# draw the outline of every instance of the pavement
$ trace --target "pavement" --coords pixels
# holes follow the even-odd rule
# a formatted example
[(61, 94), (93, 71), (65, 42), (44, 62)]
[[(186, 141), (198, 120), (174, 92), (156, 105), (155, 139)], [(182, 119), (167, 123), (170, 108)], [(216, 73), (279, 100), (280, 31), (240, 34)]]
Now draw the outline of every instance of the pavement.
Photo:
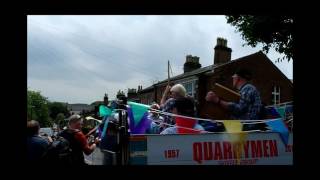
[(94, 151), (94, 152), (89, 155), (85, 155), (84, 153), (85, 161), (88, 163), (86, 164), (93, 165), (103, 165), (103, 157), (104, 157), (102, 152), (101, 152), (100, 148), (97, 147)]

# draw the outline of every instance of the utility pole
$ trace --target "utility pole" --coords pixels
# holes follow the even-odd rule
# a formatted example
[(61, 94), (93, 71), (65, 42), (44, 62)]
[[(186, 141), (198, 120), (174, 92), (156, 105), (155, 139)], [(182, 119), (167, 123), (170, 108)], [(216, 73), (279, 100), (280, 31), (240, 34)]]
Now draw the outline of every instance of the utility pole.
[(168, 86), (170, 83), (170, 72), (169, 74), (170, 63), (168, 59), (168, 70), (167, 68), (168, 74)]

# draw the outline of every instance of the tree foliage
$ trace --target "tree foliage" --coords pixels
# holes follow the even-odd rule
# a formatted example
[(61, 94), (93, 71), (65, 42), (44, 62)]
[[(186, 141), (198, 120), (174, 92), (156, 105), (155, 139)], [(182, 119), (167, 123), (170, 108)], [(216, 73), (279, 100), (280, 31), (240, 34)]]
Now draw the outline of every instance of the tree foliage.
[(65, 115), (63, 113), (59, 113), (56, 117), (55, 119), (55, 123), (58, 124), (59, 124), (63, 121), (65, 120)]
[[(63, 117), (69, 116), (69, 112), (66, 104), (59, 102), (49, 102), (48, 106), (49, 108), (49, 115), (52, 119), (56, 120), (59, 113), (61, 113), (65, 116)], [(56, 121), (54, 122), (58, 123)]]
[(28, 120), (37, 120), (40, 124), (41, 127), (48, 127), (52, 125), (52, 123), (49, 119), (48, 107), (48, 103), (47, 98), (41, 95), (40, 92), (35, 91), (27, 90), (27, 116)]
[(241, 33), (243, 39), (248, 43), (243, 45), (249, 45), (255, 48), (258, 43), (262, 43), (263, 47), (263, 51), (267, 53), (272, 46), (276, 51), (285, 55), (285, 56), (277, 61), (287, 59), (288, 61), (293, 60), (294, 54), (294, 43), (293, 45), (294, 37), (294, 21), (293, 17), (289, 16), (263, 16), (241, 15), (230, 15), (226, 17), (228, 23), (236, 27), (237, 31)]

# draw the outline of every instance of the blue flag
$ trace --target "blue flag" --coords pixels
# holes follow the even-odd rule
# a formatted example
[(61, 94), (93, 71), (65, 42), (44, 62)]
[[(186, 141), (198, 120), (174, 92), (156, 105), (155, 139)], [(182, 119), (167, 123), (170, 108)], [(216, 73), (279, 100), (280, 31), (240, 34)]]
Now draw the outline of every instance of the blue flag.
[(285, 108), (285, 112), (288, 113), (293, 113), (293, 105), (287, 105)]
[(107, 132), (106, 133), (109, 121), (109, 116), (104, 116), (103, 120), (104, 122), (103, 130), (102, 131), (101, 138), (105, 138), (103, 137), (105, 136)]
[(100, 137), (104, 138), (105, 134), (106, 136), (108, 124), (109, 122), (109, 118), (114, 112), (113, 108), (108, 108), (108, 107), (104, 105), (100, 105), (99, 110), (100, 117), (103, 117), (103, 120), (102, 121), (104, 125), (102, 130), (101, 135)]
[(285, 125), (282, 119), (280, 117), (279, 119), (271, 121), (267, 121), (266, 124), (271, 128), (273, 132), (277, 132), (280, 133), (281, 138), (285, 145), (289, 144), (288, 143), (289, 135), (289, 131)]
[(281, 117), (277, 110), (273, 107), (269, 107), (265, 110), (267, 110), (267, 118), (268, 118), (272, 119)]

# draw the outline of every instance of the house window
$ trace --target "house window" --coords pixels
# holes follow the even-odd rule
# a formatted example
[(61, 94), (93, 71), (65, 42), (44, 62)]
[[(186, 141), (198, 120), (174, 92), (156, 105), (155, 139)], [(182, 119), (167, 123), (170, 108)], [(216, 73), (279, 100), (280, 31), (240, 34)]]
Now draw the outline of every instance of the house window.
[(274, 105), (279, 104), (280, 104), (280, 87), (278, 86), (274, 86), (273, 89), (272, 95), (273, 99), (272, 97), (272, 102)]
[(194, 98), (195, 96), (195, 81), (190, 81), (188, 82), (182, 83), (186, 90), (188, 95)]

